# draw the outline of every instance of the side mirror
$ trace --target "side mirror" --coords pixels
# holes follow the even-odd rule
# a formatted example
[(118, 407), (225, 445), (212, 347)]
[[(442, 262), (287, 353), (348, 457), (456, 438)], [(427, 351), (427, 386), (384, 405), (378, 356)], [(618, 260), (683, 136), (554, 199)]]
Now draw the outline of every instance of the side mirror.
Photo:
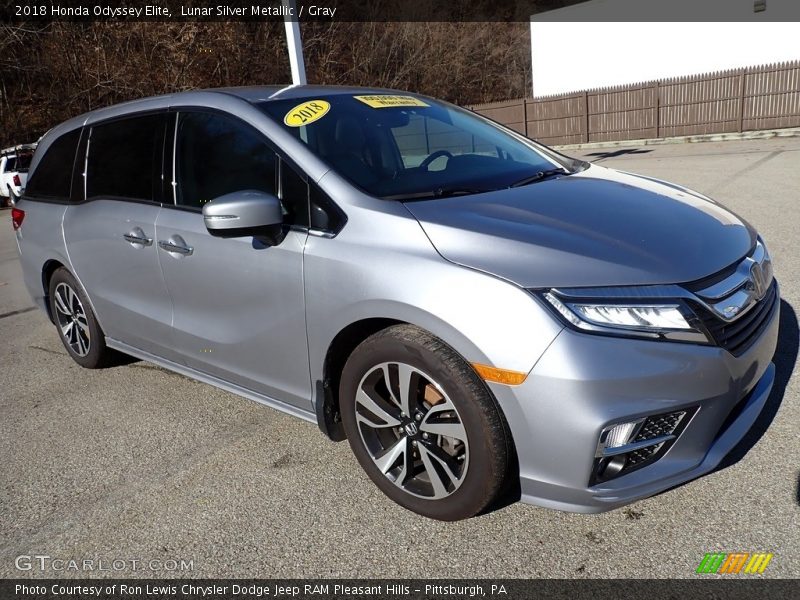
[(203, 206), (202, 210), (205, 226), (212, 235), (223, 237), (241, 237), (250, 236), (267, 238), (273, 246), (279, 241), (283, 216), (281, 204), (277, 197), (267, 193), (255, 190), (244, 190), (223, 195), (212, 200)]

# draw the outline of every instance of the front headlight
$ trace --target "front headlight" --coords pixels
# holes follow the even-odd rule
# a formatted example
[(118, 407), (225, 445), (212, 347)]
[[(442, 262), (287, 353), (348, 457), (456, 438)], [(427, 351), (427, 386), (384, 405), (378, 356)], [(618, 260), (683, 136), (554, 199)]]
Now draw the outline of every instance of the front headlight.
[(592, 302), (583, 300), (560, 298), (551, 291), (543, 294), (548, 303), (565, 319), (576, 328), (597, 333), (607, 333), (619, 335), (631, 335), (639, 337), (672, 339), (679, 341), (708, 342), (707, 336), (701, 332), (688, 310), (682, 304), (666, 302), (642, 303), (627, 301), (615, 301)]

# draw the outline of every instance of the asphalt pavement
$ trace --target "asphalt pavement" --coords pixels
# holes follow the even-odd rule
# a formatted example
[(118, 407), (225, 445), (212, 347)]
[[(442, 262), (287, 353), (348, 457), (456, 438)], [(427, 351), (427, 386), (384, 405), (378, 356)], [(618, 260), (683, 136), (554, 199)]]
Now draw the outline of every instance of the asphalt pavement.
[[(252, 577), (692, 577), (705, 552), (769, 552), (775, 555), (762, 577), (800, 577), (800, 384), (793, 374), (798, 350), (797, 309), (800, 305), (800, 168), (800, 138), (583, 150), (582, 157), (607, 166), (666, 179), (699, 190), (731, 207), (761, 230), (771, 252), (783, 293), (781, 342), (775, 360), (779, 371), (773, 395), (752, 433), (717, 472), (622, 509), (598, 515), (567, 514), (517, 503), (460, 523), (440, 523), (414, 515), (387, 500), (360, 470), (346, 443), (329, 443), (315, 426), (141, 361), (94, 372), (80, 368), (67, 356), (52, 325), (33, 306), (23, 286), (8, 210), (0, 211), (0, 577), (146, 576)], [(68, 571), (69, 560), (93, 560), (94, 571)], [(24, 559), (39, 554), (51, 559)]]

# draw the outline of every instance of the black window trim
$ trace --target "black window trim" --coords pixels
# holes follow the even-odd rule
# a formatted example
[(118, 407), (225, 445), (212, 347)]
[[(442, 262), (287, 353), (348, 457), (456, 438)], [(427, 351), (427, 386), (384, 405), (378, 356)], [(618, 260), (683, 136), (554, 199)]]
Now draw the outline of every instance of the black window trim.
[[(348, 221), (348, 217), (345, 211), (333, 199), (317, 182), (309, 181), (309, 188), (316, 187), (327, 198), (330, 203), (330, 207), (338, 216), (340, 222), (338, 227), (334, 229), (322, 229), (309, 227), (309, 234), (319, 237), (330, 238), (335, 238), (344, 228)], [(309, 213), (311, 212), (311, 189), (309, 189)], [(309, 224), (311, 221), (311, 215), (309, 214)]]
[(90, 129), (86, 126), (82, 126), (73, 166), (71, 185), (69, 200), (69, 204), (79, 204), (85, 202), (86, 192), (87, 152), (89, 133)]
[(298, 231), (303, 231), (308, 232), (310, 229), (310, 219), (311, 211), (309, 179), (306, 173), (292, 164), (288, 159), (279, 153), (276, 153), (278, 159), (277, 170), (277, 177), (278, 197), (283, 203), (284, 187), (284, 168), (288, 167), (297, 175), (306, 186), (305, 203), (305, 221), (308, 225), (291, 225), (290, 229)]

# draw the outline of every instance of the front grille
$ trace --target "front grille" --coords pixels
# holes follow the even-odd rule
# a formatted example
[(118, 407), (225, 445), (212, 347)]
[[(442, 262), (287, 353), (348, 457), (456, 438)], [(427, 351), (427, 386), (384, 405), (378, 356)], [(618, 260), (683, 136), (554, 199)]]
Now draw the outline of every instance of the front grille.
[(775, 302), (777, 294), (777, 285), (774, 279), (765, 296), (746, 313), (734, 321), (729, 323), (724, 321), (703, 306), (698, 304), (695, 309), (703, 324), (716, 344), (724, 348), (737, 357), (747, 351), (760, 336), (772, 319), (779, 305)]

